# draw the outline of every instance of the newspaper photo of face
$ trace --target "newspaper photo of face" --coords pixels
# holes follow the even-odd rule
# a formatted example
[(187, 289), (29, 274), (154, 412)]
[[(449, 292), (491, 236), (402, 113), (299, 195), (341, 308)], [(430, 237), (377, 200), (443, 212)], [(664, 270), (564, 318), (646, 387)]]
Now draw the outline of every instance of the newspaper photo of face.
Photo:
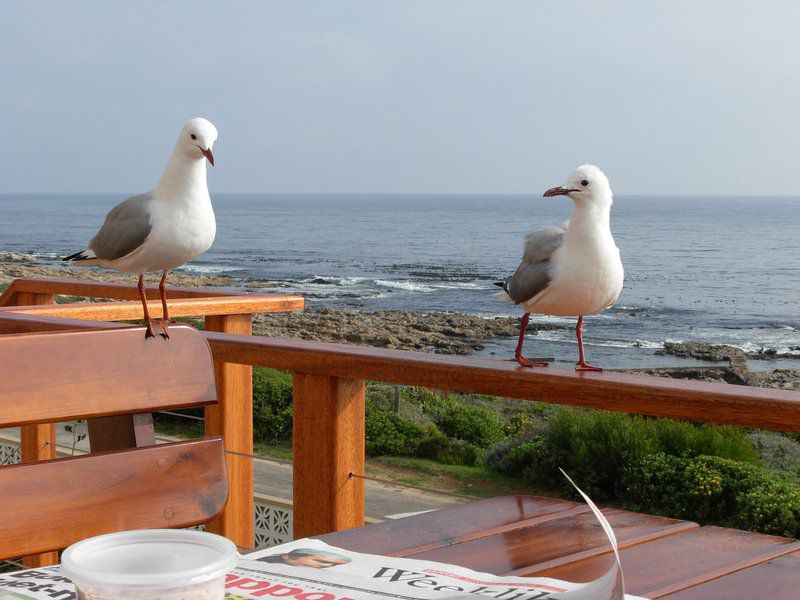
[(349, 563), (351, 559), (339, 554), (316, 549), (304, 548), (299, 548), (286, 553), (267, 556), (257, 559), (261, 562), (274, 563), (281, 563), (293, 566), (303, 566), (321, 569)]

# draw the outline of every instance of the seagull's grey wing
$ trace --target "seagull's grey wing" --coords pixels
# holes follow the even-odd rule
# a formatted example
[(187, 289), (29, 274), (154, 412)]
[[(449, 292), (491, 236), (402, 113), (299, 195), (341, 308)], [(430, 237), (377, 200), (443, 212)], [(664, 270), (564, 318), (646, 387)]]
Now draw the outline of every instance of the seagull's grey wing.
[(565, 233), (563, 229), (556, 227), (550, 227), (528, 234), (525, 239), (523, 259), (513, 276), (507, 279), (504, 288), (506, 292), (517, 305), (532, 298), (546, 288), (550, 281), (550, 259), (552, 255), (562, 244)]
[(131, 197), (125, 200), (112, 209), (107, 215), (104, 224), (90, 242), (89, 247), (99, 259), (108, 260), (115, 260), (125, 256), (141, 246), (151, 231), (149, 205), (153, 197), (152, 191), (147, 193)]

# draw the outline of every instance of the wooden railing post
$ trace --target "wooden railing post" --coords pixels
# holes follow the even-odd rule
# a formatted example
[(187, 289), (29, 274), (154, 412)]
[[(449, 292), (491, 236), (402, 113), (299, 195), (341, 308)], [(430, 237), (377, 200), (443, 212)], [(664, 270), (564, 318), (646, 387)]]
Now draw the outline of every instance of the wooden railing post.
[(365, 473), (365, 380), (295, 373), (293, 377), (293, 514), (294, 537), (299, 538), (362, 526), (364, 522), (364, 480), (349, 475)]
[[(40, 424), (20, 427), (20, 455), (23, 463), (54, 459), (56, 455), (56, 435), (55, 424)], [(10, 304), (18, 306), (25, 306), (54, 304), (54, 294), (18, 292), (11, 297)], [(24, 565), (29, 568), (58, 564), (58, 552), (49, 552), (40, 554), (27, 556), (23, 560)]]
[[(214, 361), (218, 403), (205, 409), (205, 435), (223, 435), (226, 451), (248, 454), (253, 453), (252, 366)], [(251, 549), (254, 545), (253, 465), (250, 457), (227, 453), (226, 458), (229, 486), (229, 497), (224, 510), (213, 520), (207, 524), (207, 530), (225, 536), (240, 546)], [(205, 320), (205, 330), (248, 335), (252, 334), (252, 318), (250, 314), (207, 316)]]

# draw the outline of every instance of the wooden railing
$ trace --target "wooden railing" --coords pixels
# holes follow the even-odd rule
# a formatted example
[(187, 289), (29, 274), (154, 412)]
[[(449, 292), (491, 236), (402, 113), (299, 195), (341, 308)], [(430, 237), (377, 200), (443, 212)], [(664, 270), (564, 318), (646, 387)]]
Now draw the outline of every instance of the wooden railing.
[[(301, 537), (358, 526), (364, 524), (363, 479), (350, 476), (364, 473), (364, 423), (365, 379), (451, 390), (664, 417), (800, 432), (800, 393), (784, 390), (767, 389), (608, 372), (602, 373), (581, 373), (552, 367), (527, 369), (509, 361), (445, 356), (424, 353), (243, 335), (233, 332), (206, 331), (216, 362), (229, 365), (257, 365), (292, 371), (294, 378), (293, 397), (294, 423), (294, 534)], [(88, 322), (70, 318), (42, 316), (47, 307), (15, 313), (0, 310), (0, 333), (106, 327), (106, 323)], [(242, 389), (231, 388), (227, 399), (242, 398)]]

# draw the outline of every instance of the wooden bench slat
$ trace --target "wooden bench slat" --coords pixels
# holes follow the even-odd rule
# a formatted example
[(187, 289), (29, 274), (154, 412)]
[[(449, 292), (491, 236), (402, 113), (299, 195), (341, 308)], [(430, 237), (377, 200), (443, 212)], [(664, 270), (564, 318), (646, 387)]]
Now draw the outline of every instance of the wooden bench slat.
[(0, 469), (0, 494), (3, 510), (9, 517), (0, 519), (0, 557), (5, 558), (63, 548), (74, 542), (92, 535), (132, 529), (186, 527), (204, 522), (219, 512), (226, 502), (228, 492), (223, 441), (219, 437), (157, 445), (149, 447), (10, 466)]
[[(595, 516), (587, 508), (585, 512), (530, 526), (520, 524), (519, 528), (504, 533), (415, 554), (411, 558), (452, 563), (473, 569), (499, 574), (521, 576), (540, 570), (539, 565), (555, 566), (591, 556), (611, 555), (611, 547)], [(696, 528), (697, 524), (614, 509), (603, 510), (614, 531), (620, 548), (631, 546)]]
[(382, 522), (367, 527), (336, 532), (320, 536), (326, 543), (359, 552), (373, 552), (394, 556), (407, 556), (414, 553), (451, 545), (458, 542), (480, 538), (523, 526), (580, 513), (589, 510), (587, 506), (573, 502), (552, 498), (532, 496), (508, 496), (489, 499), (473, 503), (457, 505), (431, 512)]
[[(79, 331), (0, 336), (0, 382), (0, 427), (52, 422), (119, 414), (137, 413), (215, 403), (216, 397), (211, 353), (201, 334), (191, 327), (181, 325), (170, 327), (170, 340), (157, 337), (145, 339), (143, 327), (134, 327), (124, 330)], [(43, 338), (47, 349), (47, 357), (42, 356)]]
[[(551, 567), (596, 555), (609, 553), (610, 549), (594, 516), (585, 504), (538, 496), (511, 496), (488, 499), (359, 528), (327, 534), (321, 537), (326, 543), (357, 551), (448, 562), (499, 574), (523, 576), (536, 569)], [(611, 521), (620, 544), (626, 547), (697, 528), (695, 523), (612, 509), (603, 511)]]
[[(775, 553), (788, 553), (800, 547), (800, 543), (790, 539), (718, 527), (708, 526), (622, 550), (620, 554), (628, 593), (649, 597), (662, 597), (659, 591), (683, 582), (709, 580), (719, 578), (726, 569), (736, 570), (733, 565)], [(588, 581), (601, 575), (608, 568), (607, 557), (593, 557), (556, 567), (534, 571), (531, 575), (545, 576), (572, 581)]]
[(779, 557), (696, 586), (691, 587), (662, 597), (668, 600), (729, 600), (733, 598), (762, 598), (772, 600), (796, 600), (799, 594), (800, 576), (800, 549)]

